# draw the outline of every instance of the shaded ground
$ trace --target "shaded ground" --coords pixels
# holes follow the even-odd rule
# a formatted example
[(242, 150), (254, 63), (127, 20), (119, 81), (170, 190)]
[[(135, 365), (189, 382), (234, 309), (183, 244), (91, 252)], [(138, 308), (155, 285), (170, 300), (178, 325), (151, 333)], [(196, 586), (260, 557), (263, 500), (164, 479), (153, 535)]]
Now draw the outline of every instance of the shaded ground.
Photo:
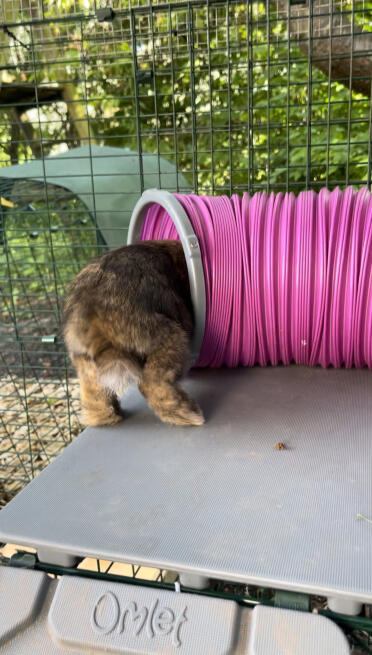
[(72, 372), (69, 360), (66, 354), (60, 327), (55, 315), (50, 315), (50, 309), (39, 305), (35, 310), (40, 312), (37, 316), (37, 324), (33, 315), (26, 319), (13, 321), (9, 314), (0, 324), (0, 377), (13, 374), (20, 376), (41, 378), (52, 377), (56, 378), (66, 374), (66, 367)]
[(78, 417), (80, 404), (78, 383), (76, 379), (64, 380), (48, 378), (40, 382), (32, 378), (25, 378), (9, 375), (0, 379), (0, 507), (4, 505), (17, 493), (61, 451), (81, 429)]

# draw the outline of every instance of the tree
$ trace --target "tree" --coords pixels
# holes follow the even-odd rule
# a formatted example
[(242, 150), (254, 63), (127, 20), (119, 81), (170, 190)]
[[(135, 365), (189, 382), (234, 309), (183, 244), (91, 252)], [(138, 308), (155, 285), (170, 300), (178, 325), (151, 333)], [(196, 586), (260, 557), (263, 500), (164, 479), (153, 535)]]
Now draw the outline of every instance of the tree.
[[(75, 11), (75, 0), (58, 0), (59, 22), (55, 22), (55, 0), (43, 0), (43, 16), (40, 12), (40, 0), (6, 0), (8, 27), (0, 33), (3, 84), (0, 88), (0, 102), (7, 103), (1, 111), (0, 144), (5, 154), (4, 164), (49, 154), (86, 142), (94, 137), (97, 143), (131, 148), (148, 153), (158, 153), (172, 160), (199, 192), (228, 192), (245, 188), (300, 189), (307, 185), (362, 183), (367, 180), (370, 134), (369, 70), (372, 48), (371, 35), (363, 30), (371, 3), (364, 0), (362, 10), (353, 12), (351, 3), (326, 0), (315, 0), (310, 4), (290, 5), (290, 0), (191, 4), (189, 11), (173, 2), (170, 9), (153, 6), (134, 13), (133, 25), (122, 1), (114, 23), (99, 23), (92, 14), (79, 21), (66, 18)], [(11, 85), (18, 95), (13, 110), (7, 101)], [(49, 91), (56, 94), (55, 100), (41, 100)], [(35, 19), (32, 25), (17, 23), (19, 19)], [(29, 106), (21, 105), (27, 95)]]
[[(297, 41), (300, 48), (307, 56), (311, 58), (311, 62), (334, 81), (339, 81), (347, 87), (351, 87), (355, 91), (370, 97), (371, 91), (372, 67), (372, 32), (364, 31), (359, 19), (359, 15), (353, 11), (351, 2), (349, 8), (344, 6), (341, 11), (337, 8), (338, 3), (333, 0), (308, 0), (304, 3), (290, 4), (290, 0), (277, 0), (277, 6), (280, 13), (288, 22), (290, 35)], [(364, 6), (362, 17), (368, 8)]]

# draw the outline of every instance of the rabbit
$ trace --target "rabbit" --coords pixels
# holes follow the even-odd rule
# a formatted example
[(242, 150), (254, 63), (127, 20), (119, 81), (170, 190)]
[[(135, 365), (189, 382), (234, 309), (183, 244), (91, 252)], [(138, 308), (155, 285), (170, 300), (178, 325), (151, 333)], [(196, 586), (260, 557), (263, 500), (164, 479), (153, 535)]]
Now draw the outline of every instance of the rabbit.
[(87, 264), (77, 275), (68, 292), (64, 307), (62, 324), (66, 347), (79, 376), (83, 423), (92, 426), (117, 424), (125, 416), (119, 401), (129, 385), (136, 385), (155, 413), (163, 422), (183, 426), (198, 426), (205, 422), (200, 407), (178, 384), (190, 365), (190, 342), (194, 327), (194, 320), (187, 268), (181, 243), (173, 240), (143, 242), (110, 250)]

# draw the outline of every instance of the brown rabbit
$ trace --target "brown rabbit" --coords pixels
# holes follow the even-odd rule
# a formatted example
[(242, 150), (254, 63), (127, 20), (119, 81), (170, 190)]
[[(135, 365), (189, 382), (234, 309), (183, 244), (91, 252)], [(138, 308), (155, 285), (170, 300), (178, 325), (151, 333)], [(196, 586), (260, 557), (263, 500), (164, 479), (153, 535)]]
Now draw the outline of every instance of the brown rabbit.
[(119, 401), (129, 384), (136, 384), (156, 414), (165, 422), (180, 425), (201, 425), (204, 421), (200, 406), (179, 387), (178, 382), (190, 364), (190, 341), (194, 325), (187, 269), (182, 247), (178, 241), (149, 241), (136, 245), (126, 246), (111, 250), (89, 263), (76, 277), (68, 293), (64, 309), (63, 324), (64, 336), (70, 356), (79, 376), (83, 423), (90, 425), (107, 425), (119, 422), (123, 416)]

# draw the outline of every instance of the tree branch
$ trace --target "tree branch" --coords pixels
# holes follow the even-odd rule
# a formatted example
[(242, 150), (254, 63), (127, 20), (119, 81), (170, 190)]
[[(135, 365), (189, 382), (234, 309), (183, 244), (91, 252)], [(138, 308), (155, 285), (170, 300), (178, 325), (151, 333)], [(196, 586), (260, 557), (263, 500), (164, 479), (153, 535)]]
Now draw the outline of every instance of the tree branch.
[(275, 0), (279, 15), (285, 14), (288, 24), (289, 33), (292, 38), (296, 39), (301, 50), (309, 57), (314, 65), (334, 81), (336, 80), (355, 91), (369, 97), (371, 93), (372, 65), (372, 32), (362, 32), (360, 27), (352, 24), (346, 12), (341, 12), (335, 9), (333, 0), (308, 0), (307, 4), (291, 5), (290, 14), (288, 18), (288, 0)]
[(18, 107), (24, 111), (34, 106), (62, 100), (62, 90), (57, 84), (43, 85), (36, 86), (31, 83), (0, 83), (0, 103)]

